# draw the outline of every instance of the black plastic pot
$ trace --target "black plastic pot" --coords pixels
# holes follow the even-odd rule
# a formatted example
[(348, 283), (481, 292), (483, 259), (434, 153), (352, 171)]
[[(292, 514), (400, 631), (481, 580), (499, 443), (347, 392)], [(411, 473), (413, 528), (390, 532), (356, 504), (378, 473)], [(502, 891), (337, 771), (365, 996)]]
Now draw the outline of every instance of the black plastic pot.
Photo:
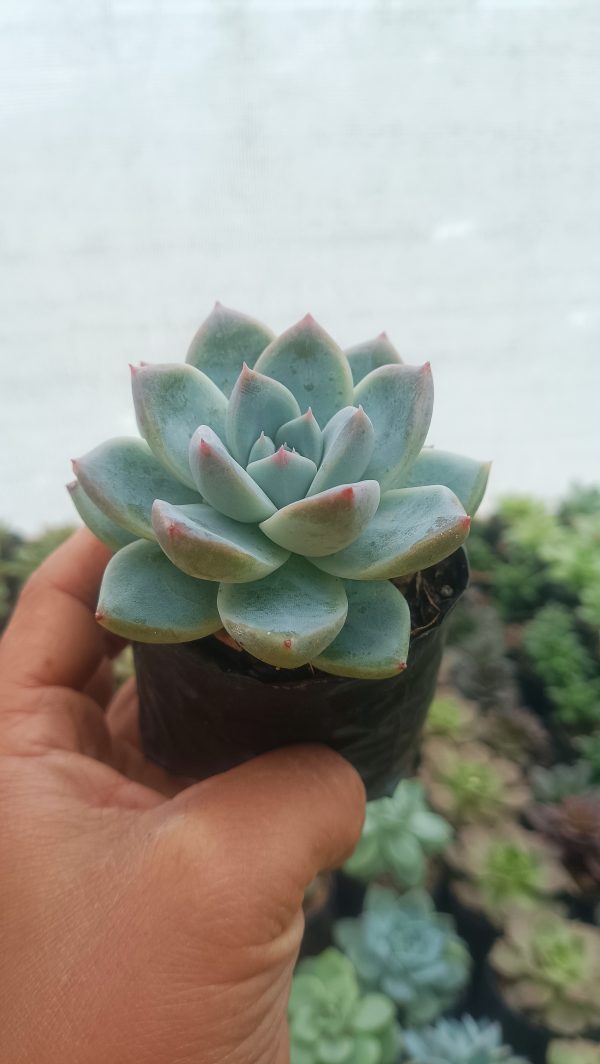
[(133, 644), (140, 702), (140, 728), (146, 755), (172, 772), (199, 779), (218, 773), (272, 749), (296, 743), (323, 743), (344, 755), (362, 775), (370, 799), (390, 793), (401, 778), (414, 771), (423, 723), (434, 692), (443, 646), (443, 623), (468, 583), (468, 564), (462, 548), (440, 564), (417, 574), (403, 590), (410, 604), (413, 627), (406, 670), (393, 678), (378, 680), (356, 680), (333, 677), (306, 666), (295, 670), (278, 670), (213, 637), (185, 644)]
[(356, 878), (351, 876), (340, 870), (335, 873), (335, 910), (337, 918), (356, 918), (362, 913), (367, 888), (367, 884)]

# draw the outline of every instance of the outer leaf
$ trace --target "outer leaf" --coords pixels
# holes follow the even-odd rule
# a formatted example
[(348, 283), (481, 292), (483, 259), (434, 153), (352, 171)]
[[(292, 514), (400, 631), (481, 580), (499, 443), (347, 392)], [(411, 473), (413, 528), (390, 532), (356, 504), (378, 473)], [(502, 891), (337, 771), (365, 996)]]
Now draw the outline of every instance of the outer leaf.
[(284, 444), (298, 452), (305, 457), (311, 459), (316, 465), (320, 462), (323, 448), (322, 434), (311, 408), (309, 407), (305, 414), (286, 423), (278, 430), (275, 440), (278, 446)]
[(372, 455), (375, 435), (372, 423), (362, 408), (349, 407), (344, 409), (351, 412), (347, 418), (341, 418), (342, 410), (334, 419), (339, 425), (338, 429), (328, 433), (327, 426), (324, 435), (324, 452), (320, 466), (309, 491), (309, 495), (313, 495), (335, 486), (360, 480)]
[(249, 652), (259, 659), (277, 667), (296, 668), (312, 660), (334, 639), (345, 621), (347, 610), (347, 599), (342, 582), (331, 578), (326, 579), (302, 558), (292, 556), (280, 569), (256, 583), (240, 585), (221, 584), (218, 596), (218, 606), (223, 624), (231, 636)]
[(380, 994), (372, 993), (364, 996), (359, 1003), (353, 1018), (353, 1029), (359, 1033), (380, 1034), (395, 1022), (395, 1011), (394, 1006), (390, 999)]
[(256, 369), (284, 383), (294, 395), (303, 410), (311, 406), (318, 423), (323, 426), (336, 411), (352, 402), (353, 383), (350, 367), (342, 350), (309, 314), (273, 341), (257, 360)]
[(261, 432), (273, 438), (279, 428), (285, 422), (300, 415), (300, 409), (291, 392), (282, 384), (244, 365), (230, 396), (227, 413), (227, 443), (232, 453), (242, 465), (246, 466), (252, 446)]
[(384, 365), (393, 364), (401, 364), (402, 360), (396, 349), (389, 340), (386, 333), (382, 333), (374, 339), (364, 342), (347, 349), (345, 353), (351, 368), (354, 384), (357, 385), (367, 374)]
[(431, 448), (424, 448), (414, 463), (404, 475), (402, 486), (410, 487), (443, 484), (450, 488), (458, 498), (465, 510), (470, 516), (474, 516), (483, 498), (490, 472), (491, 463), (482, 463), (470, 458)]
[(316, 473), (316, 464), (294, 451), (286, 450), (283, 446), (274, 454), (261, 460), (250, 463), (247, 468), (247, 472), (263, 489), (277, 507), (284, 507), (293, 502), (303, 498)]
[(343, 485), (288, 505), (261, 523), (260, 527), (270, 539), (281, 546), (300, 554), (316, 556), (328, 555), (353, 541), (368, 525), (376, 511), (379, 503), (380, 491), (376, 481), (371, 480), (349, 485)]
[(275, 512), (275, 507), (262, 490), (248, 474), (231, 456), (217, 435), (207, 426), (200, 426), (192, 438), (190, 445), (190, 467), (195, 481), (201, 494), (210, 505), (227, 516), (241, 522), (257, 523)]
[(97, 618), (105, 628), (125, 638), (152, 643), (170, 643), (190, 641), (209, 635), (222, 627), (217, 608), (217, 584), (192, 579), (173, 566), (158, 545), (138, 540), (118, 552), (110, 561), (105, 571), (99, 598)]
[(422, 367), (399, 365), (383, 366), (367, 375), (354, 390), (354, 404), (363, 406), (375, 429), (375, 445), (372, 457), (364, 475), (379, 480), (383, 490), (396, 486), (402, 474), (412, 463), (419, 453), (427, 435), (433, 408), (433, 385), (429, 364)]
[(94, 535), (112, 550), (116, 551), (135, 540), (136, 536), (122, 528), (103, 513), (87, 495), (79, 482), (75, 480), (66, 485), (74, 505), (81, 518)]
[(185, 361), (206, 373), (226, 396), (230, 395), (244, 362), (249, 366), (253, 366), (259, 355), (274, 337), (273, 332), (261, 323), (252, 318), (225, 307), (217, 302), (212, 312), (199, 329), (193, 339)]
[(204, 504), (179, 507), (157, 500), (153, 507), (152, 519), (158, 541), (165, 553), (178, 568), (192, 577), (206, 580), (241, 583), (260, 579), (277, 569), (288, 559), (289, 553), (276, 546), (255, 527), (235, 521)]
[(405, 669), (411, 630), (410, 610), (402, 594), (388, 581), (363, 583), (348, 581), (345, 585), (348, 602), (348, 616), (344, 626), (336, 638), (317, 659), (313, 660), (313, 665), (333, 675), (375, 679), (393, 676)]
[(227, 400), (210, 378), (192, 366), (182, 364), (132, 366), (132, 389), (138, 429), (159, 461), (176, 477), (191, 487), (195, 487), (189, 466), (189, 444), (194, 431), (202, 424), (210, 425), (219, 436), (224, 433), (227, 408)]
[(328, 557), (315, 556), (310, 559), (318, 568), (341, 577), (354, 580), (374, 580), (391, 579), (406, 575), (435, 564), (448, 556), (463, 543), (469, 532), (470, 521), (455, 495), (446, 486), (430, 486), (389, 491), (382, 496), (379, 509), (368, 527), (349, 547)]
[(258, 461), (274, 454), (276, 448), (272, 439), (262, 432), (252, 447), (249, 456), (249, 462)]
[(105, 514), (123, 528), (143, 538), (154, 539), (154, 533), (151, 522), (151, 509), (155, 498), (162, 498), (177, 504), (184, 504), (198, 501), (198, 493), (173, 478), (161, 467), (145, 442), (136, 438), (118, 437), (107, 441), (73, 462), (73, 469), (88, 496)]

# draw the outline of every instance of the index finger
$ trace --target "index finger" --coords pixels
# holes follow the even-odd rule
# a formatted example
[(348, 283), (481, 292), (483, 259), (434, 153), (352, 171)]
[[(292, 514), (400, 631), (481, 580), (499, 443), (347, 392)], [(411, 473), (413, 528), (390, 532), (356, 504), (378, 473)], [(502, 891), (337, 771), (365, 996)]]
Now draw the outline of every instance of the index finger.
[(89, 680), (110, 648), (111, 637), (95, 622), (94, 611), (103, 571), (112, 553), (86, 529), (81, 529), (49, 556), (25, 585), (11, 620), (0, 642), (0, 677), (2, 682), (22, 687), (59, 686), (81, 689)]

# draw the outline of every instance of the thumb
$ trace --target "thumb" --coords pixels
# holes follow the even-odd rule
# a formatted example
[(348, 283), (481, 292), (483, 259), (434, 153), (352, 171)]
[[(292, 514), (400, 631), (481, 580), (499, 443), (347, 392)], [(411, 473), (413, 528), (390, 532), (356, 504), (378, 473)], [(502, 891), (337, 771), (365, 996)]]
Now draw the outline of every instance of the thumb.
[(211, 838), (218, 841), (218, 852), (213, 859), (226, 863), (230, 875), (234, 865), (246, 892), (259, 898), (269, 891), (295, 909), (300, 904), (305, 889), (317, 873), (339, 866), (352, 852), (360, 836), (365, 814), (365, 790), (359, 775), (347, 761), (327, 747), (299, 745), (270, 752), (222, 774), (189, 787), (169, 803), (172, 812), (186, 821), (193, 821), (199, 848)]

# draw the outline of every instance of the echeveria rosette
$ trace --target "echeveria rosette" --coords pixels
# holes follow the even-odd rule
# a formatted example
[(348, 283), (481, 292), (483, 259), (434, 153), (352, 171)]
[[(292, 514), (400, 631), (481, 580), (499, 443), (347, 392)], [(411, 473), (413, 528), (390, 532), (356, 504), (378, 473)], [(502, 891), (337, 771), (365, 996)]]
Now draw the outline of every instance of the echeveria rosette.
[(424, 447), (432, 412), (433, 388), (430, 368), (405, 365), (385, 335), (344, 352), (310, 315), (278, 337), (258, 322), (217, 305), (194, 338), (185, 363), (132, 366), (133, 397), (140, 437), (108, 440), (73, 464), (77, 479), (70, 487), (74, 505), (93, 532), (117, 553), (105, 571), (97, 617), (110, 631), (143, 642), (186, 642), (224, 629), (243, 649), (274, 667), (297, 668), (308, 663), (334, 675), (382, 679), (404, 670), (410, 635), (410, 613), (405, 599), (392, 581), (443, 560), (463, 543), (487, 482), (488, 465)]
[(338, 920), (334, 928), (334, 940), (353, 963), (363, 990), (382, 992), (395, 1002), (402, 1026), (421, 1026), (431, 1022), (456, 1003), (469, 980), (471, 961), (466, 945), (455, 932), (452, 918), (435, 911), (432, 900), (423, 890), (412, 890), (401, 896), (394, 891), (372, 884), (367, 891), (364, 912), (359, 918)]
[(407, 1064), (527, 1064), (524, 1058), (516, 1057), (510, 1047), (503, 1042), (501, 1025), (487, 1020), (477, 1020), (467, 1015), (459, 1019), (441, 1019), (434, 1025), (420, 1030), (403, 1032), (401, 1041), (403, 1050), (401, 1061)]

